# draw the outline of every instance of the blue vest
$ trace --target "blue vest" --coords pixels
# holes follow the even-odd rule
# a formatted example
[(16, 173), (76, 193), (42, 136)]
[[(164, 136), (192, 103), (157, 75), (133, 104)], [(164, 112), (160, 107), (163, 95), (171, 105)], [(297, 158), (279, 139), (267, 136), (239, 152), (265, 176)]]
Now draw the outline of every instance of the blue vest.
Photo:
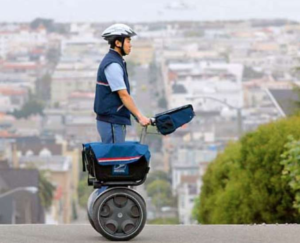
[(130, 87), (129, 83), (127, 70), (126, 65), (122, 57), (114, 50), (110, 50), (106, 55), (102, 61), (99, 67), (97, 77), (96, 92), (94, 104), (94, 110), (97, 115), (97, 120), (116, 124), (127, 125), (131, 125), (130, 114), (129, 110), (124, 106), (117, 92), (112, 92), (110, 88), (104, 72), (105, 68), (112, 63), (118, 63), (122, 67), (124, 75), (124, 79), (127, 90), (130, 95)]

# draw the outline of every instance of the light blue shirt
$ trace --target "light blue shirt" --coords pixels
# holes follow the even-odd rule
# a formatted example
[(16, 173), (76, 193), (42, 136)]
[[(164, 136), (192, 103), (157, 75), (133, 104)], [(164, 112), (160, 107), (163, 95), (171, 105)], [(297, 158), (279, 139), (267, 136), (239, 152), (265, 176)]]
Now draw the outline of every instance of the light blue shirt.
[(122, 90), (126, 89), (124, 78), (123, 79), (124, 73), (122, 67), (117, 63), (112, 63), (106, 67), (104, 71), (105, 75), (110, 87), (112, 92), (119, 91), (117, 90)]

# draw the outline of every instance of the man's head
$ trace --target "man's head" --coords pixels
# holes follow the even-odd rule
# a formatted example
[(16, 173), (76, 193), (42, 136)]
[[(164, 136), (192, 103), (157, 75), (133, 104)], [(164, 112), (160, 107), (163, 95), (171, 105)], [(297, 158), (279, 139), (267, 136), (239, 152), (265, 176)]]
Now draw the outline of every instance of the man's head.
[(118, 38), (111, 43), (110, 44), (111, 48), (116, 49), (114, 50), (119, 51), (120, 49), (120, 53), (124, 56), (125, 55), (129, 55), (131, 51), (131, 38), (129, 37), (122, 37)]
[(124, 56), (129, 54), (131, 50), (131, 45), (130, 40), (131, 42), (131, 37), (136, 35), (136, 34), (129, 26), (122, 24), (114, 24), (106, 29), (102, 34), (102, 37), (106, 40), (107, 40), (110, 45), (110, 47), (116, 50), (122, 55)]

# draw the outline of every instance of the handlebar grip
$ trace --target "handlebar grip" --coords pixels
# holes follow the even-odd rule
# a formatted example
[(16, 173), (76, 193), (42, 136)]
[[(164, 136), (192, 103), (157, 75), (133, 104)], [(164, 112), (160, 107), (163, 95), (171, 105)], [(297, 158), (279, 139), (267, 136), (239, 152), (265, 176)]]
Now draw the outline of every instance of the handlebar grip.
[(153, 126), (155, 126), (155, 122), (156, 122), (155, 118), (150, 118), (150, 124)]

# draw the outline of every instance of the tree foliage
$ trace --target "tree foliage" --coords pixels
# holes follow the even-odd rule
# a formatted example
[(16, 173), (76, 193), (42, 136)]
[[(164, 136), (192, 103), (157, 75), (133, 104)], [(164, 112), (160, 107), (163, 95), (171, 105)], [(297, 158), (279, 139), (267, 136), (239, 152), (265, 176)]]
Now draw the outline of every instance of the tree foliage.
[(293, 91), (297, 94), (298, 98), (298, 100), (294, 101), (295, 105), (296, 105), (295, 114), (299, 114), (300, 112), (300, 86), (296, 85), (293, 85)]
[(152, 172), (151, 172), (147, 178), (146, 182), (145, 180), (145, 185), (146, 187), (151, 183), (156, 180), (162, 180), (169, 181), (169, 179), (168, 174), (163, 171), (157, 170)]
[(55, 188), (46, 176), (45, 173), (47, 172), (43, 171), (39, 171), (39, 197), (41, 201), (41, 203), (46, 210), (48, 210), (52, 204), (53, 195)]
[(43, 115), (44, 103), (31, 94), (29, 96), (29, 100), (18, 110), (14, 110), (11, 114), (17, 118), (26, 118), (32, 115), (34, 115), (38, 114)]
[(77, 191), (78, 189), (78, 195), (79, 203), (80, 207), (85, 208), (87, 204), (88, 199), (90, 195), (93, 191), (94, 190), (93, 187), (89, 187), (87, 184), (87, 176), (85, 173), (80, 180), (78, 186)]
[(32, 29), (36, 29), (40, 27), (41, 26), (45, 27), (47, 30), (48, 31), (53, 31), (54, 27), (54, 21), (51, 19), (39, 18), (34, 19), (30, 24), (30, 26)]
[(287, 119), (282, 119), (272, 123), (260, 126), (256, 131), (247, 134), (238, 142), (230, 144), (209, 166), (203, 178), (203, 184), (200, 196), (195, 207), (199, 207), (194, 211), (199, 222), (209, 224), (232, 224), (255, 223), (300, 223), (299, 213), (293, 205), (295, 196), (295, 192), (289, 185), (288, 180), (282, 177), (283, 168), (281, 155), (288, 149), (284, 146), (288, 141), (288, 136), (293, 135), (295, 139), (300, 139), (300, 117), (295, 116)]
[(282, 175), (283, 179), (286, 179), (290, 187), (294, 193), (295, 195), (293, 205), (298, 211), (300, 214), (300, 140), (295, 140), (293, 136), (291, 134), (288, 138), (288, 141), (285, 146), (286, 150), (281, 156), (282, 158), (281, 164), (285, 167), (284, 168)]
[(36, 96), (38, 99), (39, 100), (49, 101), (51, 98), (51, 92), (49, 92), (51, 89), (52, 76), (48, 73), (47, 73), (42, 76), (42, 77), (37, 79), (36, 84)]
[(47, 32), (54, 32), (62, 34), (67, 34), (68, 32), (68, 28), (67, 24), (57, 23), (53, 23), (55, 22), (51, 19), (41, 18), (35, 18), (30, 24), (31, 29), (36, 29), (42, 26), (45, 28), (46, 28)]
[(157, 207), (168, 206), (172, 205), (172, 194), (171, 187), (169, 182), (164, 180), (156, 180), (147, 185), (146, 191), (147, 190), (148, 197), (149, 195), (152, 199), (153, 204)]
[(158, 193), (167, 194), (165, 195), (170, 196), (171, 194), (171, 189), (170, 185), (167, 181), (158, 179), (154, 181), (149, 184), (148, 184), (147, 188), (147, 192), (150, 197), (152, 197), (156, 194)]
[(46, 54), (46, 57), (49, 63), (51, 63), (55, 65), (57, 65), (59, 61), (60, 57), (61, 54), (59, 49), (57, 48), (52, 48), (54, 47), (50, 48), (49, 49)]
[(176, 204), (176, 198), (173, 197), (172, 192), (171, 184), (166, 173), (162, 171), (154, 171), (154, 172), (150, 174), (145, 184), (147, 193), (150, 198), (151, 196), (152, 203), (158, 208), (160, 208), (164, 206), (175, 206)]

